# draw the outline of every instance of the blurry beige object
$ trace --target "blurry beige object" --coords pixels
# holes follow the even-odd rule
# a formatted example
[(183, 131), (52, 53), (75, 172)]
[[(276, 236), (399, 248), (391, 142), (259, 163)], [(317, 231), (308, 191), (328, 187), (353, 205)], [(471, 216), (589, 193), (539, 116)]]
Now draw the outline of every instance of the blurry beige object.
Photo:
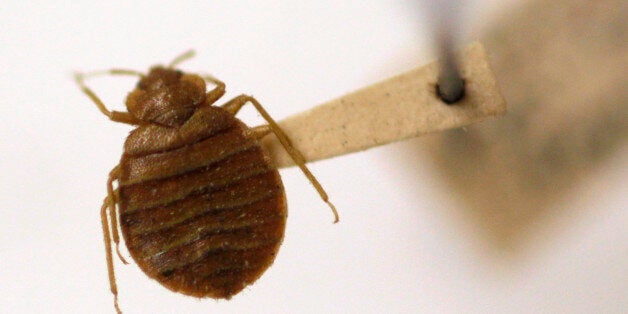
[(506, 12), (481, 38), (486, 47), (500, 88), (509, 108), (506, 116), (467, 128), (444, 132), (430, 139), (429, 146), (430, 154), (446, 181), (454, 191), (462, 197), (469, 210), (489, 236), (505, 247), (515, 246), (525, 237), (522, 231), (544, 219), (557, 201), (568, 195), (571, 188), (578, 184), (586, 184), (587, 176), (626, 142), (628, 131), (627, 115), (628, 97), (626, 88), (628, 56), (626, 32), (628, 25), (628, 4), (620, 0), (569, 0), (549, 1), (526, 1)]

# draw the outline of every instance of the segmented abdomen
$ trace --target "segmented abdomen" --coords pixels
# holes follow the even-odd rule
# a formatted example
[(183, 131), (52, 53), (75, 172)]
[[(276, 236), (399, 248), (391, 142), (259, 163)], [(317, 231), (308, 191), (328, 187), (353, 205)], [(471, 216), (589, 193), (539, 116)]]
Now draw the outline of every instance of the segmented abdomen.
[(286, 217), (285, 195), (279, 175), (257, 142), (250, 137), (250, 129), (233, 117), (224, 120), (224, 109), (212, 108), (208, 113), (221, 115), (222, 125), (201, 136), (190, 136), (196, 141), (188, 143), (178, 135), (170, 137), (172, 144), (167, 150), (131, 155), (126, 151), (122, 158), (119, 193), (120, 223), (125, 242), (133, 258), (145, 273), (171, 290), (198, 297), (229, 298), (257, 279), (272, 263), (283, 237)]

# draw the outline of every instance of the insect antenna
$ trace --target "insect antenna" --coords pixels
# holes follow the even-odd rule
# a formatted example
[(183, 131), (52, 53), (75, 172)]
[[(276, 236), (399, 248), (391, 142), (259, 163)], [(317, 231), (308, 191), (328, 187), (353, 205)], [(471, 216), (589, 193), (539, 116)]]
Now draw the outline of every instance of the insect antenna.
[(167, 67), (169, 68), (173, 68), (177, 65), (185, 61), (194, 57), (195, 55), (195, 51), (191, 49), (174, 58), (168, 65)]

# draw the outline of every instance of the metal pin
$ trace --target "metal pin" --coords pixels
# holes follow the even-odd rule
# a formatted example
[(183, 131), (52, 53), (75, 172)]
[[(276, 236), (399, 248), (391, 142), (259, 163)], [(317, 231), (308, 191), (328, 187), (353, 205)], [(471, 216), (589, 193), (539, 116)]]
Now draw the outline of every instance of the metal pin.
[(441, 57), (440, 62), (440, 70), (436, 90), (439, 97), (447, 104), (454, 104), (464, 97), (464, 81), (461, 76), (456, 58), (454, 46), (451, 32), (441, 32), (439, 39), (439, 49)]
[(464, 97), (464, 81), (461, 76), (460, 73), (450, 36), (446, 36), (441, 38), (440, 47), (441, 55), (440, 66), (440, 70), (437, 85), (436, 87), (438, 96), (447, 104), (454, 104)]
[(454, 104), (464, 97), (464, 81), (460, 73), (459, 66), (456, 59), (457, 44), (461, 21), (461, 1), (453, 0), (443, 0), (434, 2), (425, 2), (429, 12), (438, 50), (440, 67), (436, 89), (436, 93), (441, 100), (448, 104)]

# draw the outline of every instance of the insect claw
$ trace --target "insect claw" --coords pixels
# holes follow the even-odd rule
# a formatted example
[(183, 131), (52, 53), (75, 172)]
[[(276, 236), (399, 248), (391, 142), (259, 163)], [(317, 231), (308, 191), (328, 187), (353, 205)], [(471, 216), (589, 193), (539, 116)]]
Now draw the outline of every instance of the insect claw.
[(118, 298), (116, 294), (114, 297), (114, 306), (116, 310), (117, 314), (122, 314), (122, 312), (119, 307), (118, 302)]
[(336, 208), (330, 201), (326, 200), (325, 202), (328, 204), (332, 211), (334, 216), (334, 221), (333, 223), (335, 224), (339, 222), (339, 215), (336, 209)]
[(119, 244), (117, 242), (116, 245), (116, 252), (119, 258), (123, 263), (124, 264), (129, 264), (125, 259), (120, 252), (119, 248)]

